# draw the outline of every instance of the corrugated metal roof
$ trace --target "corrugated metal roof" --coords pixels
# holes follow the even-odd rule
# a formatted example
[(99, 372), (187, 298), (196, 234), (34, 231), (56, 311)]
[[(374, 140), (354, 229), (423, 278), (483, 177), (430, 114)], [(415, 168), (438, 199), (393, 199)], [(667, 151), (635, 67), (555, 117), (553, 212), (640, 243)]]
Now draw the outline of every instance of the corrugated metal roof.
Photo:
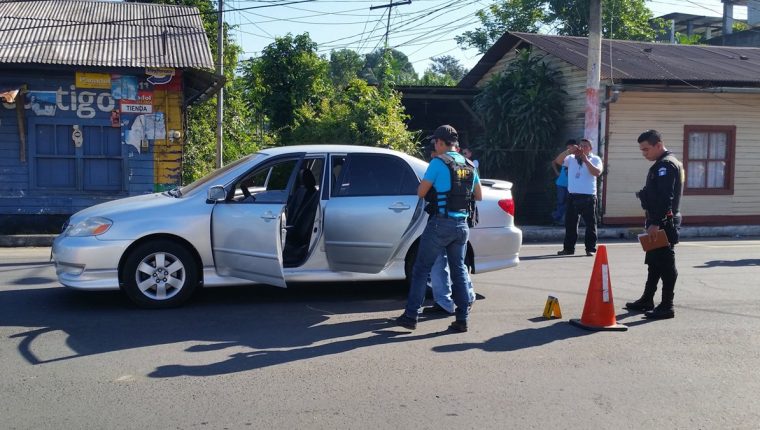
[[(603, 79), (611, 78), (617, 80), (663, 82), (679, 82), (683, 84), (760, 84), (760, 48), (731, 47), (699, 45), (681, 45), (604, 39), (602, 43), (601, 65), (601, 75)], [(459, 87), (470, 87), (475, 85), (506, 53), (527, 43), (537, 47), (581, 69), (586, 70), (588, 38), (582, 37), (558, 36), (511, 32), (504, 35), (487, 51), (478, 63), (459, 83)]]
[(214, 69), (214, 64), (198, 9), (194, 7), (155, 4), (76, 0), (0, 1), (0, 63), (32, 63), (87, 66), (122, 67), (164, 67)]

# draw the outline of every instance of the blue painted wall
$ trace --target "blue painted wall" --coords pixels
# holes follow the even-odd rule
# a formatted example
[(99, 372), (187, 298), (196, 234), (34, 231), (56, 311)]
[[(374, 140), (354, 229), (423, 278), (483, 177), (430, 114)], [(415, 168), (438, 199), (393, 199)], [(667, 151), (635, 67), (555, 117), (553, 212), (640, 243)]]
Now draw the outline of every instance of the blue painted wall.
[[(0, 101), (0, 215), (67, 215), (98, 203), (128, 196), (154, 192), (155, 185), (153, 140), (146, 137), (163, 137), (140, 133), (145, 139), (128, 138), (128, 134), (136, 129), (133, 124), (140, 113), (126, 113), (120, 106), (120, 101), (113, 88), (78, 88), (75, 83), (75, 69), (67, 71), (33, 70), (4, 71), (0, 79), (0, 88), (7, 88), (17, 85), (26, 85), (27, 93), (15, 100), (24, 102), (24, 123), (26, 134), (26, 161), (20, 159), (20, 138), (16, 106)], [(132, 71), (141, 91), (153, 89), (145, 87), (143, 70)], [(131, 77), (130, 71), (118, 71), (122, 76)]]

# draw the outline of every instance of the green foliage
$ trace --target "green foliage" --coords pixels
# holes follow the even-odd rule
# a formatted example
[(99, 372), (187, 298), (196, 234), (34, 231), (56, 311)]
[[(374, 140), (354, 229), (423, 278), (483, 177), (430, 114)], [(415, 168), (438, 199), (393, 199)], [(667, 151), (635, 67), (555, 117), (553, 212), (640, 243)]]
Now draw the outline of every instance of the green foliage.
[(699, 34), (693, 34), (689, 36), (676, 31), (675, 38), (678, 44), (685, 45), (697, 45), (702, 43), (704, 39), (703, 35)]
[(308, 32), (294, 37), (289, 34), (284, 37), (276, 38), (275, 42), (265, 47), (260, 57), (246, 61), (241, 68), (246, 91), (246, 97), (248, 104), (255, 112), (265, 116), (272, 129), (285, 132), (294, 122), (294, 112), (303, 105), (317, 103), (331, 88), (328, 71), (329, 63), (317, 55), (317, 44), (310, 39)]
[(337, 51), (332, 51), (330, 55), (330, 76), (333, 86), (340, 88), (345, 88), (354, 79), (358, 77), (364, 65), (364, 61), (358, 53), (349, 49), (342, 49)]
[[(376, 87), (357, 77), (368, 62), (362, 61), (359, 55), (349, 50), (333, 51), (330, 62), (317, 56), (317, 45), (309, 40), (308, 33), (294, 37), (279, 38), (265, 49), (260, 58), (249, 60), (243, 67), (242, 85), (245, 89), (246, 100), (256, 117), (270, 126), (271, 133), (259, 132), (259, 142), (270, 145), (320, 144), (324, 143), (362, 145), (387, 147), (414, 154), (417, 148), (413, 134), (406, 130), (404, 110), (400, 94), (392, 90), (388, 78)], [(405, 57), (396, 59), (388, 51), (384, 57), (376, 58), (375, 71), (368, 67), (363, 70), (385, 77), (393, 75), (394, 67), (404, 71), (401, 60), (409, 61)]]
[(428, 70), (429, 70), (438, 75), (447, 76), (451, 78), (455, 81), (459, 81), (469, 71), (464, 67), (462, 66), (458, 59), (452, 56), (446, 55), (445, 56), (431, 57), (432, 62)]
[[(464, 47), (475, 47), (482, 53), (486, 52), (491, 45), (507, 31), (526, 32), (536, 33), (543, 28), (556, 30), (559, 35), (580, 36), (588, 36), (589, 0), (502, 0), (477, 13), (482, 25), (482, 27), (456, 37), (457, 43)], [(651, 22), (655, 21), (655, 28), (658, 20), (654, 20), (652, 12), (647, 8), (645, 0), (602, 0), (602, 30), (604, 38), (628, 40), (653, 41), (656, 33)]]
[(431, 64), (420, 79), (414, 84), (424, 86), (455, 86), (469, 70), (463, 67), (457, 59), (452, 56), (440, 56), (438, 57), (433, 57)]
[[(647, 41), (654, 41), (655, 33), (650, 21), (653, 17), (652, 11), (647, 8), (644, 0), (602, 0), (602, 33), (604, 38), (613, 39)], [(548, 0), (549, 12), (545, 24), (556, 26), (558, 33), (562, 35), (575, 36), (588, 36), (589, 4), (588, 0)]]
[(536, 167), (552, 157), (556, 149), (556, 137), (563, 126), (565, 93), (559, 82), (560, 72), (552, 70), (542, 61), (542, 57), (532, 56), (529, 50), (522, 50), (506, 70), (493, 78), (475, 99), (475, 109), (485, 121), (486, 133), (475, 146), (475, 150), (481, 153), (480, 166), (483, 177), (506, 179), (516, 184), (513, 193), (518, 205), (524, 199), (528, 184), (536, 173)]
[[(734, 21), (732, 26), (732, 30), (735, 32), (744, 31), (750, 29), (750, 26), (745, 22), (738, 21)], [(748, 7), (752, 7), (754, 6), (750, 6)]]
[(480, 53), (485, 53), (491, 45), (507, 31), (537, 33), (545, 17), (544, 0), (503, 0), (494, 3), (486, 9), (481, 10), (476, 13), (483, 27), (472, 31), (468, 31), (454, 38), (459, 45), (467, 48), (472, 47), (477, 48)]
[(438, 74), (430, 70), (426, 70), (421, 78), (416, 85), (425, 86), (456, 86), (458, 82), (448, 75), (444, 75)]
[(413, 134), (406, 130), (404, 109), (401, 103), (401, 95), (393, 90), (374, 87), (359, 79), (353, 79), (345, 89), (336, 91), (333, 97), (324, 99), (317, 105), (304, 104), (295, 112), (296, 120), (292, 132), (283, 143), (288, 144), (343, 144), (385, 147), (412, 154), (416, 154), (417, 148)]
[(393, 49), (388, 50), (381, 48), (366, 55), (365, 67), (371, 70), (373, 74), (381, 84), (390, 85), (414, 85), (418, 78), (413, 66), (406, 55), (400, 51)]

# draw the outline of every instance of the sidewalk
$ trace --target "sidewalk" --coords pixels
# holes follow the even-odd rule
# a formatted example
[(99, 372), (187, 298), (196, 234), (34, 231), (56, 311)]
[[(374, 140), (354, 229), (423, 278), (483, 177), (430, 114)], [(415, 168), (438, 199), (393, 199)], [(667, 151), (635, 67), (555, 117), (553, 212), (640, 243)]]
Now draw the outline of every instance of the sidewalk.
[[(712, 238), (716, 237), (735, 238), (760, 237), (760, 225), (748, 225), (746, 226), (683, 226), (680, 230), (680, 238), (684, 239), (697, 238)], [(550, 226), (517, 226), (523, 230), (523, 243), (552, 242), (562, 243), (564, 237), (564, 227)], [(626, 239), (635, 240), (638, 234), (643, 233), (643, 227), (598, 227), (597, 232), (599, 239)], [(582, 244), (585, 227), (579, 227), (579, 240)]]
[[(680, 235), (683, 239), (696, 238), (712, 238), (716, 237), (731, 238), (737, 238), (760, 237), (760, 225), (751, 225), (747, 226), (685, 226), (681, 228)], [(550, 226), (517, 226), (523, 231), (523, 243), (537, 243), (548, 242), (561, 243), (564, 238), (564, 227)], [(0, 247), (50, 247), (56, 235), (39, 234), (37, 235), (0, 235)], [(635, 240), (638, 234), (643, 233), (643, 228), (627, 227), (599, 227), (597, 231), (599, 239), (624, 239)], [(582, 226), (579, 230), (579, 238), (582, 242), (584, 229)]]

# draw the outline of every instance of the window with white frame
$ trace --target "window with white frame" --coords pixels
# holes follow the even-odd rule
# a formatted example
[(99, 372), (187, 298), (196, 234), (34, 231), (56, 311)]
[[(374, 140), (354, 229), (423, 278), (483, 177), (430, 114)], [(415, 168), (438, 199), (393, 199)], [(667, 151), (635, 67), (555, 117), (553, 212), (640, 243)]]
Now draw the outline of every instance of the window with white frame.
[(684, 166), (686, 177), (684, 188), (684, 193), (698, 195), (733, 194), (733, 171), (735, 152), (736, 126), (709, 126), (687, 125), (684, 129)]

